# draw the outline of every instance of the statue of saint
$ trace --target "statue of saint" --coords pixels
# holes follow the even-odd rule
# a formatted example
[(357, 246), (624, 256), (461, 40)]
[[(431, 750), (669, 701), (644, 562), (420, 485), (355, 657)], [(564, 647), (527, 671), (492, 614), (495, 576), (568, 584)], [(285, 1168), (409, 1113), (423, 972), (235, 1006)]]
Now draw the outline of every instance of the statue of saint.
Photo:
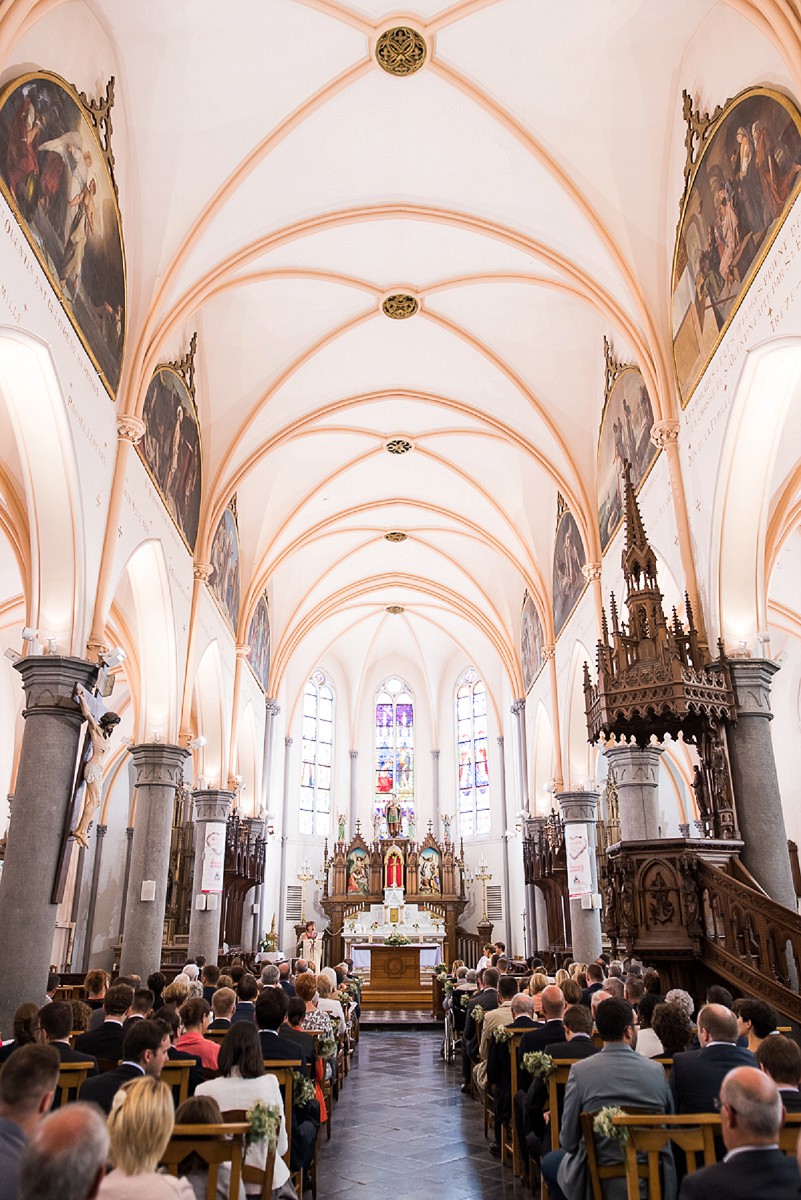
[(337, 840), (340, 842), (344, 842), (346, 834), (346, 814), (340, 813), (337, 818), (338, 824), (338, 829)]
[(80, 707), (88, 726), (88, 734), (91, 746), (91, 755), (85, 763), (82, 776), (85, 787), (82, 813), (78, 824), (71, 834), (77, 844), (84, 847), (88, 846), (88, 828), (101, 802), (103, 771), (103, 762), (106, 751), (106, 743), (114, 728), (120, 721), (120, 717), (114, 712), (103, 712), (98, 720), (87, 702), (85, 690), (80, 684), (76, 684), (73, 695)]
[(385, 815), (390, 837), (395, 837), (399, 835), (402, 814), (394, 793), (390, 793), (385, 809)]
[(446, 843), (450, 842), (451, 816), (447, 813), (442, 815), (442, 820), (444, 835), (444, 840)]

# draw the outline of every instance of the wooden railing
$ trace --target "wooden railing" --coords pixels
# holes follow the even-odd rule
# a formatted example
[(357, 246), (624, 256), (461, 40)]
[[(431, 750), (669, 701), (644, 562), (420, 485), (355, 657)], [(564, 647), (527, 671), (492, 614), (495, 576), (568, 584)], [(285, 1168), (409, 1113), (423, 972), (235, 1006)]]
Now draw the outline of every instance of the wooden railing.
[(797, 1022), (801, 1022), (801, 998), (797, 992), (801, 969), (801, 917), (771, 899), (758, 888), (699, 859), (695, 867), (695, 877), (699, 890), (702, 933), (701, 954), (706, 964), (737, 987), (768, 1001), (783, 1014)]
[(456, 957), (462, 959), (468, 968), (475, 968), (483, 952), (483, 940), (478, 934), (470, 933), (457, 926), (456, 951)]

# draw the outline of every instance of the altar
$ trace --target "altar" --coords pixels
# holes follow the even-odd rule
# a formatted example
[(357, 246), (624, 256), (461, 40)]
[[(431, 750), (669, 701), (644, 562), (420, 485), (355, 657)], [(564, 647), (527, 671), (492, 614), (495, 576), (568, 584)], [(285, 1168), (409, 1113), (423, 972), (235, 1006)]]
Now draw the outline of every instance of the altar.
[(442, 961), (442, 946), (440, 942), (431, 943), (427, 942), (419, 943), (413, 943), (409, 946), (386, 946), (379, 942), (368, 943), (360, 942), (352, 942), (349, 947), (350, 951), (349, 955), (353, 963), (353, 969), (356, 973), (369, 971), (372, 978), (372, 965), (373, 951), (378, 951), (377, 958), (381, 958), (383, 950), (404, 950), (411, 949), (419, 951), (419, 965), (418, 976), (423, 972), (433, 972), (433, 968)]

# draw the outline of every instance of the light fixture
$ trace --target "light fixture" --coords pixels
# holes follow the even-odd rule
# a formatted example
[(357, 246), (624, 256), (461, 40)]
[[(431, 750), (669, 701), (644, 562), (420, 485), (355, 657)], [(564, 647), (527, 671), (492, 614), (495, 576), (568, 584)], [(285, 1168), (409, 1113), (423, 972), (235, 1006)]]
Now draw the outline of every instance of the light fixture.
[(56, 637), (47, 637), (46, 643), (45, 654), (52, 656), (57, 654), (58, 650), (57, 641)]
[(37, 640), (38, 636), (38, 630), (30, 627), (23, 627), (22, 632), (22, 640), (28, 642), (33, 642)]
[(158, 731), (154, 731), (152, 734), (152, 741), (157, 744), (161, 742), (162, 734)]
[(120, 646), (103, 653), (100, 656), (101, 661), (108, 670), (112, 670), (126, 660), (127, 656), (124, 650)]
[(200, 749), (206, 745), (207, 739), (203, 736), (198, 736), (188, 742), (188, 748), (194, 751)]

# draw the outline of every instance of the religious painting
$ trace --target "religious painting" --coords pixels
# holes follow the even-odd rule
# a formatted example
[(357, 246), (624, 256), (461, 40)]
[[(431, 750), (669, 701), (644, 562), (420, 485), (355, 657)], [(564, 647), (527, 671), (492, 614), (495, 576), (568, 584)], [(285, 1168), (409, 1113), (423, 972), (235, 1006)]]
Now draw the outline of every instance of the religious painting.
[(521, 628), (521, 657), (524, 691), (526, 695), (543, 666), (543, 652), (544, 636), (539, 614), (530, 595), (527, 591), (524, 595)]
[(194, 553), (199, 523), (202, 474), (200, 433), (194, 401), (182, 375), (169, 365), (162, 365), (155, 372), (147, 389), (142, 416), (146, 428), (137, 449), (190, 553)]
[(639, 490), (659, 452), (650, 437), (654, 419), (652, 406), (644, 380), (639, 370), (633, 366), (620, 366), (612, 361), (607, 343), (607, 395), (601, 420), (598, 445), (596, 479), (600, 541), (603, 554), (623, 522), (623, 465), (626, 460), (631, 464), (631, 477), (635, 492)]
[[(125, 267), (120, 213), (108, 155), (78, 93), (64, 80), (46, 71), (18, 78), (0, 93), (0, 187), (112, 399), (116, 395), (121, 370), (126, 322)], [(102, 114), (108, 103), (100, 100), (96, 120), (107, 138), (109, 129)]]
[(419, 894), (442, 895), (441, 876), (441, 855), (432, 847), (428, 847), (422, 851), (419, 861)]
[(266, 594), (260, 597), (250, 623), (247, 638), (247, 643), (250, 647), (250, 652), (247, 660), (256, 678), (266, 695), (268, 688), (270, 657), (270, 633), (268, 604)]
[[(384, 888), (403, 888), (403, 857), (397, 849), (393, 848), (388, 851), (385, 857), (384, 882)], [(398, 919), (397, 914), (393, 917), (396, 924)], [(391, 913), (389, 918), (392, 920)]]
[(369, 894), (369, 864), (367, 851), (357, 847), (350, 852), (347, 857), (347, 881), (346, 888), (348, 893), (365, 895)]
[[(692, 113), (696, 129), (690, 136), (688, 151), (697, 136), (699, 143), (689, 174), (678, 227), (672, 274), (672, 335), (675, 371), (682, 405), (686, 405), (735, 314), (801, 186), (801, 115), (789, 98), (770, 90), (751, 88), (708, 118)], [(692, 100), (685, 93), (685, 117), (691, 116)]]
[(240, 590), (239, 541), (236, 517), (236, 498), (234, 497), (229, 505), (224, 511), (218, 523), (211, 546), (210, 561), (213, 568), (208, 584), (220, 610), (232, 631), (236, 636), (239, 612)]
[(557, 522), (553, 568), (554, 636), (558, 637), (570, 616), (587, 583), (581, 570), (586, 562), (586, 556), (577, 524), (562, 496), (558, 494), (557, 505)]

